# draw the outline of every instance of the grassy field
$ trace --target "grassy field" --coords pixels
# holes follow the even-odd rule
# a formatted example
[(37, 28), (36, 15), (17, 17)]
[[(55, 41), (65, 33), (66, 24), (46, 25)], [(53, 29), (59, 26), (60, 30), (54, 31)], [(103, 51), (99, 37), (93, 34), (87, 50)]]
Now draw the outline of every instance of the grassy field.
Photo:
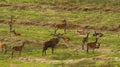
[[(101, 27), (105, 26), (111, 28), (115, 28), (119, 26), (120, 24), (120, 15), (119, 11), (120, 1), (118, 0), (1, 0), (0, 3), (0, 20), (4, 20), (6, 22), (10, 21), (10, 16), (12, 15), (16, 21), (14, 26), (17, 32), (21, 33), (21, 36), (16, 36), (12, 34), (10, 34), (9, 30), (9, 26), (3, 22), (0, 22), (0, 39), (4, 39), (4, 41), (0, 41), (7, 44), (8, 46), (8, 51), (6, 55), (4, 55), (1, 51), (0, 56), (0, 65), (3, 67), (120, 67), (120, 32), (119, 31), (99, 30), (96, 31), (104, 33), (104, 36), (99, 39), (100, 44), (101, 42), (101, 46), (98, 50), (97, 48), (95, 52), (93, 55), (92, 51), (92, 49), (88, 55), (85, 50), (81, 50), (82, 38), (86, 35), (77, 35), (76, 32), (77, 28), (72, 28), (67, 30), (67, 34), (63, 36), (70, 37), (72, 41), (66, 42), (62, 39), (57, 47), (56, 45), (55, 54), (51, 55), (51, 49), (47, 49), (47, 54), (46, 56), (42, 56), (42, 52), (43, 42), (47, 41), (54, 36), (50, 36), (50, 34), (55, 31), (53, 30), (56, 28), (49, 26), (51, 25), (45, 26), (43, 25), (46, 24), (61, 23), (63, 19), (67, 20), (68, 24), (84, 26), (88, 26)], [(32, 43), (26, 44), (21, 56), (16, 52), (15, 51), (14, 58), (11, 58), (11, 47), (22, 44), (21, 43), (21, 41), (16, 41), (19, 40), (27, 40), (41, 42), (38, 44)], [(90, 32), (90, 36), (89, 41), (90, 42), (94, 41), (96, 39), (91, 35), (94, 33), (94, 29), (88, 29), (84, 32)], [(28, 23), (28, 25), (23, 23), (21, 24), (17, 24), (20, 22), (24, 22)], [(63, 32), (63, 30), (62, 29), (57, 32)], [(34, 24), (30, 24), (31, 21)], [(34, 25), (38, 23), (40, 25)]]

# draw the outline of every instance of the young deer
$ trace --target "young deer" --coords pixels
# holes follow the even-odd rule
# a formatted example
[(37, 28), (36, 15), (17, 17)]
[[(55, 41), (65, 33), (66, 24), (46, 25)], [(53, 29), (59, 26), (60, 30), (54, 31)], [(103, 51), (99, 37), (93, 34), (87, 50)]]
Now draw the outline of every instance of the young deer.
[(93, 36), (95, 36), (98, 37), (96, 36), (102, 37), (103, 35), (103, 33), (97, 33), (95, 30)]
[(82, 42), (82, 50), (84, 50), (84, 46), (88, 41), (88, 39), (90, 32), (88, 32), (86, 37), (83, 37)]
[(12, 47), (12, 57), (13, 59), (13, 54), (15, 51), (19, 51), (19, 55), (21, 55), (21, 52), (24, 46), (25, 42), (23, 42), (21, 46), (16, 46)]
[(65, 41), (69, 41), (72, 40), (68, 37), (63, 37), (62, 39)]
[(83, 34), (83, 30), (79, 29), (77, 29), (76, 33), (79, 34)]
[(54, 34), (56, 34), (57, 30), (60, 29), (64, 29), (64, 33), (66, 33), (67, 23), (65, 19), (62, 21), (64, 23), (60, 24), (55, 24), (55, 29), (56, 27)]
[(15, 29), (11, 31), (15, 36), (21, 36), (21, 34), (16, 32)]
[(78, 34), (82, 34), (80, 35), (84, 34), (85, 28), (79, 28), (81, 29), (77, 29), (76, 32)]
[(46, 51), (48, 48), (52, 48), (52, 55), (54, 53), (54, 49), (57, 44), (58, 44), (60, 40), (63, 36), (63, 34), (59, 34), (61, 33), (55, 35), (53, 35), (57, 37), (55, 38), (53, 38), (48, 41), (44, 42), (43, 46), (42, 55), (44, 55), (45, 54), (46, 56)]
[(3, 43), (0, 43), (0, 47), (3, 53), (3, 50), (5, 55), (7, 52), (7, 45)]
[(97, 43), (99, 38), (96, 37), (96, 41), (94, 42), (87, 43), (87, 53), (89, 53), (89, 49), (92, 48), (93, 50), (93, 54), (95, 49), (100, 47), (100, 43), (99, 42), (97, 46)]

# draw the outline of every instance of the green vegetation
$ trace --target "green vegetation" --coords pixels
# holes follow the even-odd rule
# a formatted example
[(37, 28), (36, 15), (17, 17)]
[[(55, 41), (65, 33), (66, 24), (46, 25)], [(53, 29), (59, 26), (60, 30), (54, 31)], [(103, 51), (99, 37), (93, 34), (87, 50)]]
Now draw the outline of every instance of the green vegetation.
[[(3, 24), (5, 23), (0, 22), (0, 39), (4, 38), (8, 40), (8, 41), (3, 42), (7, 44), (8, 44), (8, 51), (6, 55), (4, 55), (1, 51), (0, 56), (0, 65), (2, 65), (2, 67), (63, 67), (80, 67), (80, 66), (84, 67), (88, 66), (93, 67), (108, 67), (106, 66), (119, 67), (120, 65), (120, 61), (119, 63), (120, 57), (120, 32), (118, 31), (98, 30), (100, 32), (104, 33), (104, 37), (100, 38), (99, 43), (100, 41), (101, 45), (100, 49), (96, 49), (94, 54), (93, 54), (91, 49), (89, 55), (88, 53), (87, 55), (85, 50), (81, 50), (81, 39), (85, 36), (83, 35), (78, 35), (76, 34), (76, 30), (75, 28), (69, 29), (67, 30), (67, 34), (65, 34), (66, 37), (70, 37), (72, 41), (66, 42), (62, 40), (61, 40), (58, 46), (56, 47), (54, 56), (51, 53), (51, 49), (47, 49), (47, 56), (42, 56), (42, 47), (43, 42), (47, 41), (51, 38), (53, 37), (49, 35), (54, 32), (54, 28), (49, 25), (51, 24), (56, 23), (61, 23), (62, 20), (65, 19), (67, 20), (68, 24), (84, 26), (92, 26), (101, 27), (106, 26), (110, 28), (118, 27), (120, 23), (120, 14), (119, 12), (120, 0), (0, 0), (0, 21), (3, 20), (6, 22), (10, 21), (10, 15), (14, 16), (14, 20), (16, 20), (14, 27), (18, 33), (21, 33), (21, 36), (16, 36), (12, 34), (10, 34), (8, 24)], [(22, 52), (22, 56), (19, 56), (18, 52), (14, 52), (14, 57), (15, 58), (11, 59), (11, 47), (15, 45), (19, 45), (22, 43), (13, 40), (25, 40), (38, 41), (42, 43), (40, 44), (35, 44), (29, 43), (31, 44), (26, 44), (25, 47)], [(91, 32), (90, 35), (89, 42), (91, 42), (95, 40), (95, 38), (91, 36), (94, 32), (94, 30), (85, 30), (85, 32)], [(29, 59), (30, 60), (29, 57), (33, 58), (32, 61), (24, 60), (18, 60), (21, 58)], [(94, 9), (86, 11), (79, 8), (94, 8)], [(27, 25), (23, 23), (21, 24), (17, 24), (20, 22), (26, 22), (31, 25)], [(67, 60), (73, 60), (72, 62), (67, 64)], [(110, 11), (106, 11), (103, 9), (107, 9), (107, 8), (112, 10)], [(38, 61), (40, 59), (44, 59), (47, 61), (43, 62), (41, 62), (45, 60)], [(96, 57), (100, 59), (94, 60), (92, 59)], [(58, 30), (59, 33), (63, 32), (63, 30)], [(48, 22), (48, 26), (44, 26), (43, 24), (47, 24)], [(41, 24), (39, 25), (33, 25), (37, 23)], [(98, 10), (95, 9), (98, 8), (102, 8)], [(34, 58), (37, 58), (38, 60), (34, 60)], [(34, 24), (30, 24), (31, 21)], [(111, 60), (112, 58), (112, 61), (108, 61)], [(73, 62), (77, 61), (76, 62), (76, 63)], [(111, 59), (106, 59), (109, 58)]]

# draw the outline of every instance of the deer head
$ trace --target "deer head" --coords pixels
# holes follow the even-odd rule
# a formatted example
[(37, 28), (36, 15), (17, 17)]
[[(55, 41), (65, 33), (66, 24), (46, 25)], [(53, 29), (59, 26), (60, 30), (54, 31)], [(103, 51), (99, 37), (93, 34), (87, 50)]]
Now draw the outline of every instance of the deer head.
[(67, 21), (65, 19), (61, 21), (64, 23), (65, 25)]
[(26, 42), (27, 41), (23, 41), (22, 43), (22, 47), (24, 47), (24, 46)]
[(88, 32), (87, 34), (87, 38), (89, 36), (90, 32)]
[(96, 39), (95, 43), (97, 43), (99, 38), (100, 37), (96, 37)]
[(95, 30), (93, 36), (96, 36), (96, 32)]
[(52, 34), (50, 35), (55, 36), (59, 39), (64, 37), (64, 33), (59, 33), (57, 34)]

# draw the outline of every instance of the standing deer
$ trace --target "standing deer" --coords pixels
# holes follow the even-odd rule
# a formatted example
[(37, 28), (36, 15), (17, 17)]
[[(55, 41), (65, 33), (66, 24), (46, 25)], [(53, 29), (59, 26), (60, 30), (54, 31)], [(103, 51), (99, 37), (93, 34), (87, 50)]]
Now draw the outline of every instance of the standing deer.
[(18, 46), (13, 46), (12, 49), (12, 57), (13, 59), (13, 55), (15, 51), (19, 51), (19, 55), (21, 55), (21, 52), (24, 46), (25, 42), (23, 42), (22, 45)]
[(82, 50), (84, 50), (84, 46), (88, 41), (88, 39), (90, 32), (88, 32), (86, 37), (83, 37), (82, 42)]
[(95, 42), (93, 42), (87, 43), (87, 53), (89, 53), (89, 49), (92, 48), (93, 50), (93, 54), (95, 49), (100, 47), (100, 43), (99, 42), (97, 46), (97, 43), (99, 38), (97, 36)]
[(3, 53), (3, 50), (5, 55), (7, 52), (7, 45), (3, 43), (0, 43), (0, 48), (2, 51)]
[(52, 55), (54, 53), (54, 49), (57, 44), (58, 44), (60, 40), (63, 36), (63, 34), (62, 34), (58, 33), (60, 34), (55, 34), (53, 35), (57, 37), (51, 39), (48, 41), (44, 42), (43, 46), (42, 55), (44, 55), (45, 54), (46, 56), (46, 51), (48, 48), (52, 48)]
[(98, 37), (102, 37), (103, 35), (103, 33), (97, 32), (95, 30), (93, 36)]
[(56, 24), (54, 25), (56, 29), (55, 30), (54, 34), (56, 34), (57, 30), (60, 29), (64, 29), (64, 33), (66, 33), (67, 23), (68, 22), (64, 19), (62, 22), (64, 23), (60, 24)]
[(10, 18), (10, 21), (8, 23), (10, 31), (11, 33), (13, 29), (13, 20), (14, 22), (13, 17), (12, 15)]

